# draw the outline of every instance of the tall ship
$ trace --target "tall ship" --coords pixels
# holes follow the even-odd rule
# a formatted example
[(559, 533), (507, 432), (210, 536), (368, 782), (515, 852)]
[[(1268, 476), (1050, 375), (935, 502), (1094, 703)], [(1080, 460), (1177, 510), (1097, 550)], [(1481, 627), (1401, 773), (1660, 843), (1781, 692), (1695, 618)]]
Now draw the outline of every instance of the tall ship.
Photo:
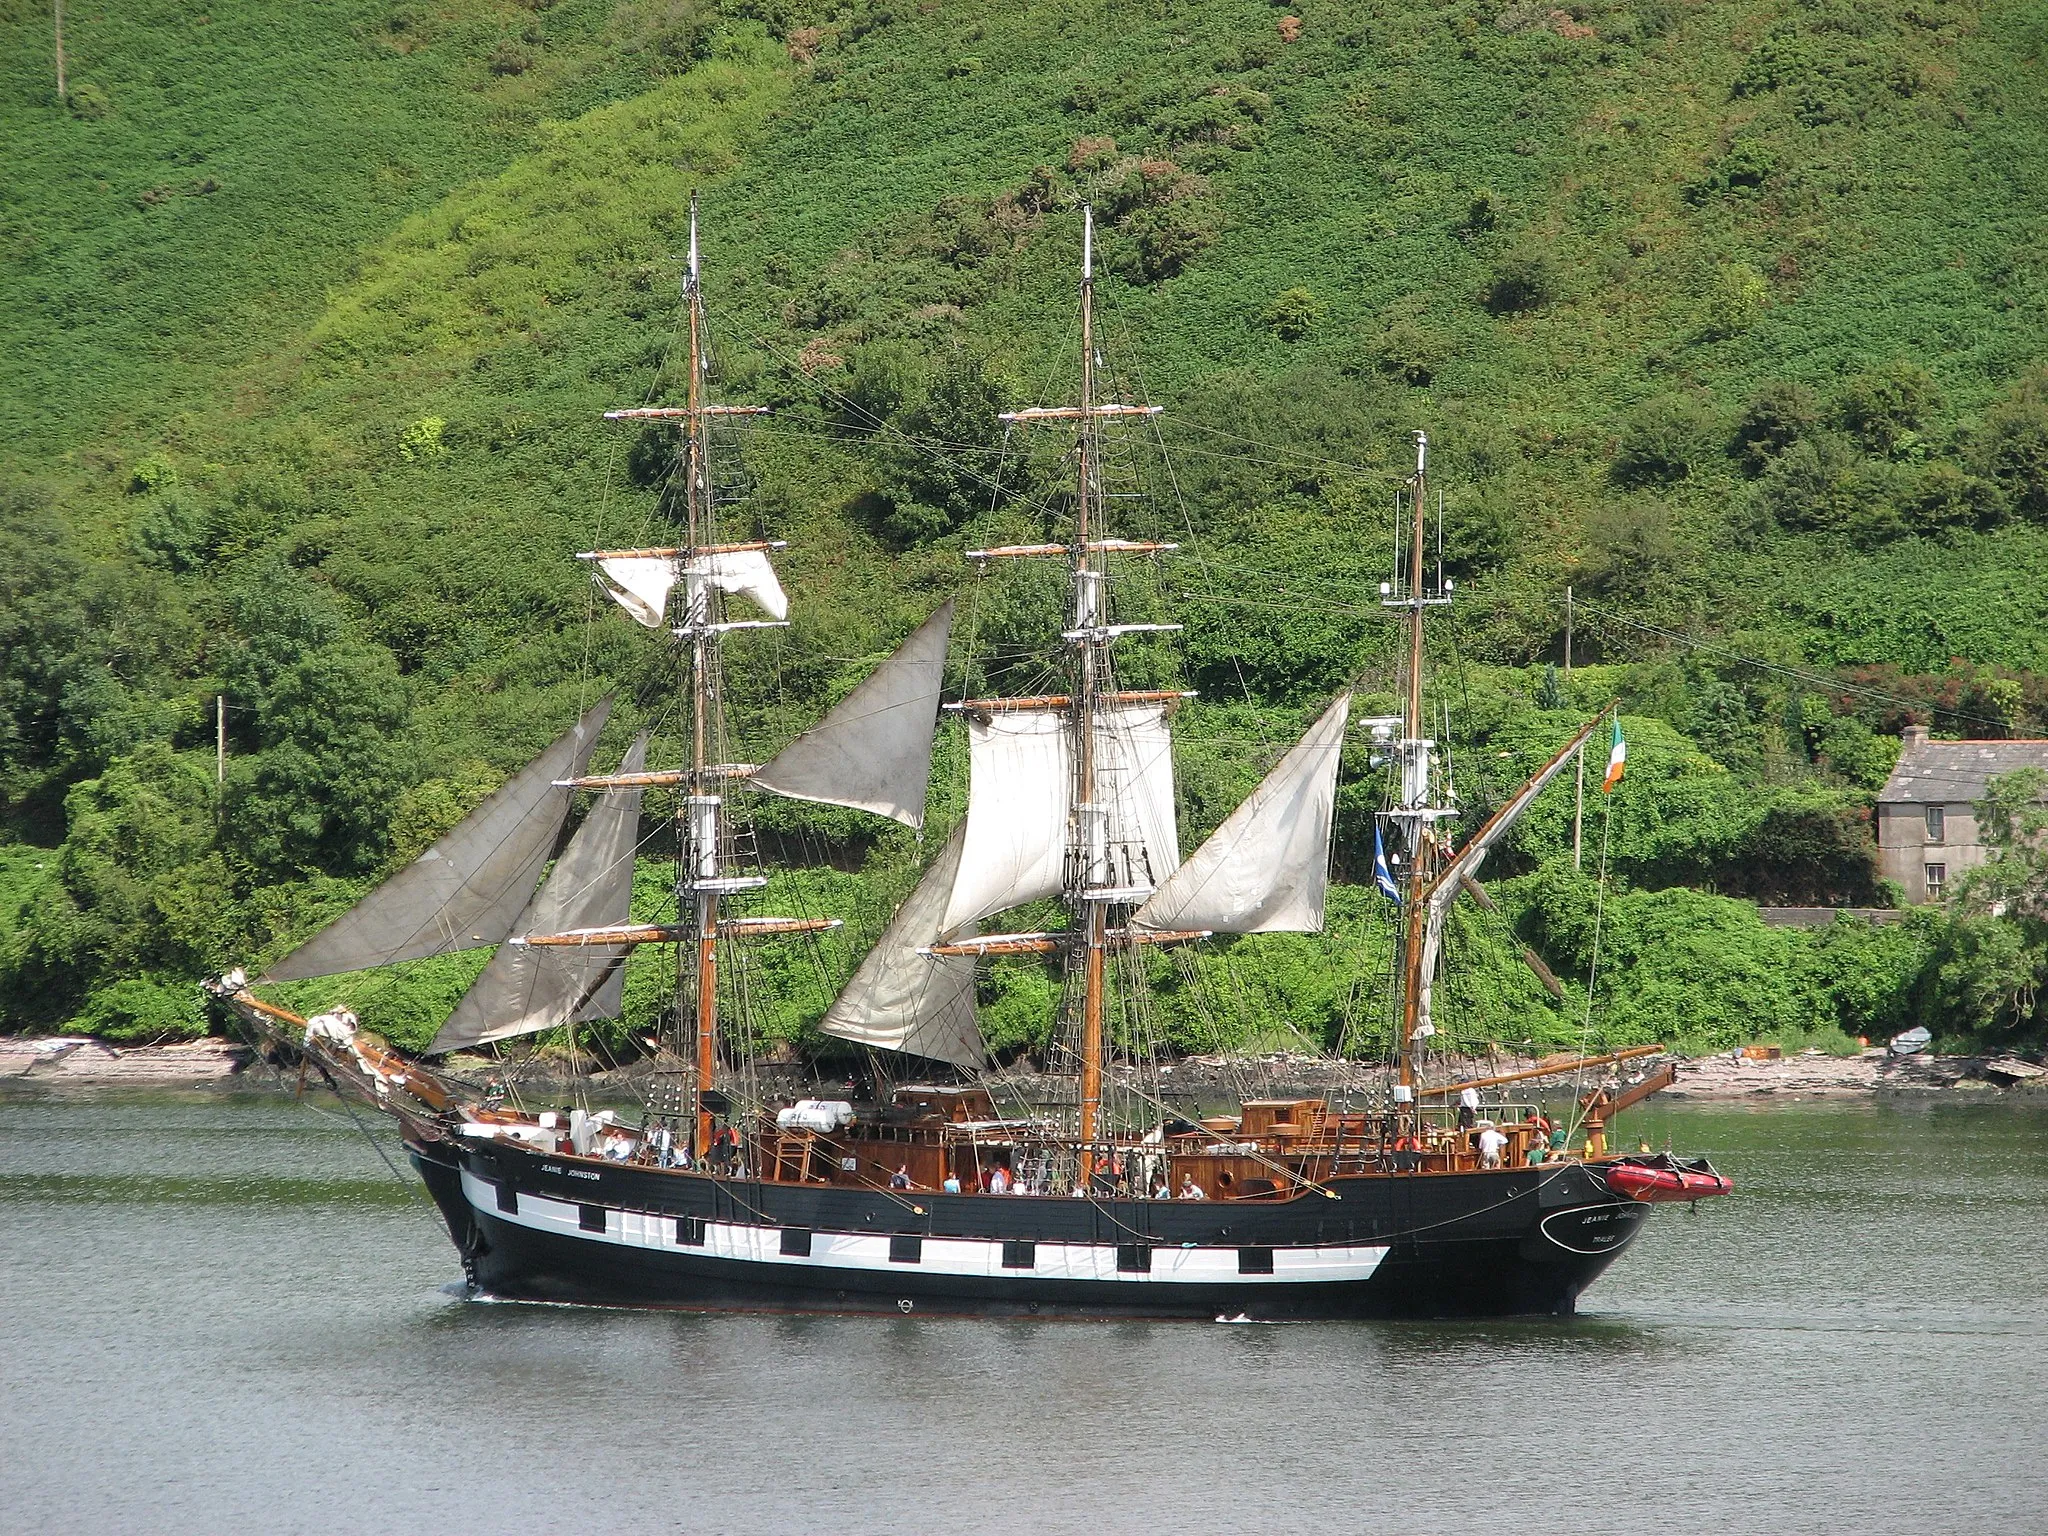
[[(728, 761), (724, 646), (734, 631), (787, 623), (773, 539), (728, 537), (717, 451), (732, 417), (762, 410), (711, 400), (694, 198), (683, 302), (689, 366), (683, 401), (607, 414), (675, 428), (682, 543), (581, 555), (616, 606), (678, 653), (681, 766), (649, 768), (643, 732), (608, 773), (590, 769), (612, 702), (603, 699), (440, 841), (254, 980), (237, 970), (207, 984), (275, 1057), (394, 1118), (476, 1290), (501, 1299), (685, 1308), (1119, 1318), (1276, 1319), (1563, 1314), (1634, 1238), (1654, 1203), (1726, 1193), (1730, 1183), (1703, 1160), (1608, 1149), (1610, 1117), (1671, 1080), (1671, 1067), (1586, 1093), (1557, 1125), (1514, 1095), (1543, 1078), (1595, 1078), (1659, 1048), (1561, 1059), (1478, 1079), (1432, 1081), (1433, 999), (1448, 914), (1517, 819), (1600, 729), (1589, 721), (1465, 839), (1424, 710), (1425, 621), (1453, 592), (1428, 566), (1427, 440), (1418, 432), (1396, 568), (1380, 599), (1407, 631), (1402, 714), (1358, 722), (1341, 692), (1213, 833), (1181, 857), (1171, 733), (1185, 690), (1124, 686), (1119, 644), (1178, 626), (1128, 617), (1120, 600), (1125, 572), (1175, 546), (1117, 534), (1104, 468), (1113, 434), (1158, 412), (1103, 388), (1095, 325), (1093, 214), (1082, 209), (1077, 372), (1071, 401), (1010, 413), (1012, 430), (1063, 434), (1071, 481), (1043, 540), (971, 551), (973, 562), (1045, 561), (1067, 570), (1055, 692), (947, 699), (954, 604), (939, 606), (858, 688), (761, 764)], [(1390, 767), (1376, 878), (1399, 912), (1385, 1081), (1342, 1099), (1255, 1093), (1228, 1107), (1170, 1099), (1130, 1053), (1155, 953), (1231, 936), (1323, 929), (1341, 749), (1357, 730)], [(969, 803), (819, 1025), (872, 1065), (853, 1092), (778, 1102), (735, 1024), (752, 946), (806, 940), (838, 919), (759, 910), (768, 884), (746, 811), (763, 794), (852, 809), (922, 829), (941, 715), (967, 739)], [(675, 998), (656, 1037), (643, 1103), (627, 1111), (528, 1104), (513, 1059), (483, 1075), (439, 1060), (620, 1013), (626, 957), (644, 945), (674, 953)], [(300, 1016), (258, 990), (485, 946), (495, 952), (424, 1054), (398, 1052), (342, 1010)], [(1048, 1072), (1029, 1082), (994, 1065), (977, 1017), (978, 966), (1036, 956), (1061, 975)], [(644, 819), (673, 833), (672, 907), (658, 921), (633, 918), (633, 879)], [(1059, 916), (1029, 930), (998, 921), (1022, 907)]]

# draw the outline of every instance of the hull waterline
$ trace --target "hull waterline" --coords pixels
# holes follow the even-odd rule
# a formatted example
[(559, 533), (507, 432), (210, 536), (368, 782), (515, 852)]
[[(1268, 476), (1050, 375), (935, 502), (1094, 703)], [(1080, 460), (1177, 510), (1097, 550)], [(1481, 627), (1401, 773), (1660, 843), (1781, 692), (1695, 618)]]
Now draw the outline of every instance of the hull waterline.
[(1197, 1202), (896, 1194), (869, 1189), (793, 1186), (554, 1158), (516, 1148), (412, 1141), (411, 1152), (480, 1291), (508, 1300), (677, 1309), (1000, 1316), (1220, 1319), (1451, 1318), (1570, 1315), (1582, 1291), (1630, 1244), (1649, 1207), (1611, 1194), (1595, 1173), (1576, 1165), (1451, 1175), (1363, 1176), (1330, 1180), (1331, 1200), (1315, 1193), (1280, 1202)]

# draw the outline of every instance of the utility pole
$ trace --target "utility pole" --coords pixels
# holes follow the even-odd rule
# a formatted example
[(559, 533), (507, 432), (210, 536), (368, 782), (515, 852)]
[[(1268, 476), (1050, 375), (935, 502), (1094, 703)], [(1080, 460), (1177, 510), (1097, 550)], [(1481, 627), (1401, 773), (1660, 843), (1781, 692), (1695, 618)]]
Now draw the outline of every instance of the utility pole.
[(60, 106), (68, 105), (63, 27), (63, 0), (53, 0), (55, 48), (56, 88)]
[[(1584, 788), (1584, 747), (1582, 743), (1576, 755), (1575, 766), (1575, 805), (1573, 823), (1573, 853), (1575, 870), (1582, 869), (1582, 847)], [(1565, 681), (1569, 684), (1572, 666), (1574, 611), (1573, 587), (1567, 586), (1567, 619), (1565, 631), (1564, 666)]]
[(216, 724), (216, 740), (217, 766), (216, 781), (218, 790), (224, 785), (226, 741), (225, 734), (225, 695), (217, 695)]

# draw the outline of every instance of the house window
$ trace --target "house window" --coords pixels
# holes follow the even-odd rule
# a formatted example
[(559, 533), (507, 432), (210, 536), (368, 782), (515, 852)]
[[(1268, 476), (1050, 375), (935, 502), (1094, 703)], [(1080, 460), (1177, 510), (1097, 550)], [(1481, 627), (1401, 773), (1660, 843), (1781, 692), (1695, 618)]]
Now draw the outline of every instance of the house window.
[(1945, 841), (1945, 808), (1938, 805), (1929, 805), (1925, 809), (1926, 842), (1939, 845)]
[(1929, 900), (1940, 900), (1943, 896), (1946, 874), (1946, 866), (1942, 863), (1928, 863), (1924, 866), (1926, 895)]

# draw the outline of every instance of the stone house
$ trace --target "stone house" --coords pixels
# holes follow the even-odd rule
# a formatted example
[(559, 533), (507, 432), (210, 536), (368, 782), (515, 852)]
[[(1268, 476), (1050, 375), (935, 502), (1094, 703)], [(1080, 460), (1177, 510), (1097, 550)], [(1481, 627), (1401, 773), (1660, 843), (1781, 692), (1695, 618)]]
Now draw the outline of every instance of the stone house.
[(1901, 885), (1907, 903), (1939, 902), (1961, 874), (1986, 862), (1988, 851), (1980, 840), (1975, 809), (1993, 779), (2027, 767), (2048, 770), (2048, 740), (1930, 740), (1927, 726), (1914, 724), (1904, 729), (1899, 760), (1877, 800), (1876, 827), (1880, 875)]

